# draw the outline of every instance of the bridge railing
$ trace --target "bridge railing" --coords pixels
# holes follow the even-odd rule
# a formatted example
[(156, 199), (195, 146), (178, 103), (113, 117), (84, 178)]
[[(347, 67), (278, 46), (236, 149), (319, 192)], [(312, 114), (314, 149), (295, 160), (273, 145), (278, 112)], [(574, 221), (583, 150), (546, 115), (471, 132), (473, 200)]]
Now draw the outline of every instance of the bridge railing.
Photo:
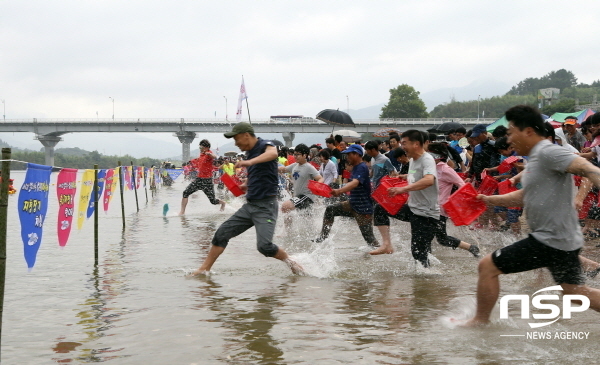
[[(53, 124), (57, 123), (66, 124), (72, 123), (73, 124), (88, 123), (92, 124), (115, 123), (135, 124), (152, 123), (184, 124), (199, 123), (230, 124), (234, 124), (236, 120), (228, 120), (216, 118), (122, 118), (116, 119), (78, 118), (52, 118), (50, 119), (31, 118), (27, 119), (8, 119), (0, 123), (25, 124), (37, 123), (40, 124)], [(447, 122), (456, 122), (469, 125), (480, 124), (489, 124), (495, 122), (497, 118), (407, 118), (393, 119), (385, 118), (383, 119), (358, 119), (354, 120), (355, 124), (363, 125), (368, 124), (393, 125), (416, 125), (431, 124), (435, 125)], [(267, 118), (253, 120), (252, 123), (259, 124), (303, 124), (307, 125), (324, 124), (322, 121), (312, 118), (271, 119)]]

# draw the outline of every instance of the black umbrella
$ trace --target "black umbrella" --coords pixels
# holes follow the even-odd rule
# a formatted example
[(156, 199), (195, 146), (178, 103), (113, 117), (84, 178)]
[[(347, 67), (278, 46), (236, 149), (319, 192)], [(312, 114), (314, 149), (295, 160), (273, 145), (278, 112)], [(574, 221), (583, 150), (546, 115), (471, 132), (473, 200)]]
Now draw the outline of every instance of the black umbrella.
[(445, 133), (453, 129), (462, 128), (464, 127), (459, 123), (455, 122), (446, 122), (427, 130), (428, 132), (437, 133)]
[(334, 125), (345, 126), (355, 126), (355, 125), (351, 117), (347, 113), (337, 110), (329, 109), (325, 109), (317, 114), (316, 119), (323, 121), (328, 124)]
[(273, 140), (269, 140), (276, 146), (284, 146), (283, 142), (280, 141), (276, 139), (271, 139)]

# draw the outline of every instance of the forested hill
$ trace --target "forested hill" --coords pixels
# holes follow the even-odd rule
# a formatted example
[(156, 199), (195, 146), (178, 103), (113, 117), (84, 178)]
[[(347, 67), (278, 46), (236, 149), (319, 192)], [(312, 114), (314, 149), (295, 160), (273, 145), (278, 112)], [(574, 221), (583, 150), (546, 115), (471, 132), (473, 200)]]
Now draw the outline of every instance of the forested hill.
[(518, 104), (526, 104), (538, 107), (538, 101), (537, 97), (539, 89), (552, 88), (560, 89), (559, 99), (551, 105), (545, 106), (541, 109), (542, 113), (549, 115), (559, 112), (574, 112), (577, 100), (580, 105), (591, 104), (594, 99), (594, 95), (600, 94), (600, 79), (590, 84), (577, 83), (577, 79), (571, 71), (561, 69), (549, 73), (539, 78), (530, 77), (521, 81), (514, 86), (504, 95), (483, 99), (459, 102), (453, 101), (436, 106), (430, 113), (430, 117), (467, 118), (477, 118), (479, 110), (479, 117), (494, 118), (500, 118), (507, 109)]

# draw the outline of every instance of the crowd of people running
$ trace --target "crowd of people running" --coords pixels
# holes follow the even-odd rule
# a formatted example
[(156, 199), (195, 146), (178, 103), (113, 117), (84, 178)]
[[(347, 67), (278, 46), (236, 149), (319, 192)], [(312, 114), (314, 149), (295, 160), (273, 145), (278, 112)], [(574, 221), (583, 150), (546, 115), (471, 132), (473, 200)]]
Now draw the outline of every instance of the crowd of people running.
[[(225, 201), (214, 198), (214, 170), (235, 177), (246, 194), (246, 203), (217, 229), (205, 261), (192, 275), (207, 274), (231, 238), (255, 226), (258, 252), (284, 261), (295, 274), (304, 274), (303, 268), (272, 240), (279, 211), (287, 218), (292, 210), (315, 212), (315, 204), (321, 200), (308, 186), (311, 179), (331, 186), (331, 198), (326, 199), (321, 230), (311, 241), (318, 243), (328, 239), (336, 217), (353, 217), (365, 241), (371, 248), (370, 255), (389, 254), (395, 252), (390, 232), (390, 218), (409, 222), (411, 256), (425, 268), (430, 266), (429, 255), (434, 237), (443, 246), (463, 249), (479, 259), (481, 254), (478, 246), (448, 235), (446, 229), (448, 217), (443, 207), (455, 190), (466, 184), (479, 188), (491, 181), (509, 183), (512, 192), (500, 195), (497, 190), (476, 196), (490, 208), (472, 224), (471, 229), (505, 230), (513, 233), (519, 241), (490, 253), (479, 260), (478, 303), (476, 316), (465, 324), (469, 326), (487, 323), (499, 291), (498, 275), (527, 271), (546, 266), (566, 294), (580, 294), (590, 298), (590, 308), (600, 311), (600, 291), (584, 285), (584, 272), (592, 278), (600, 272), (600, 264), (579, 255), (585, 237), (598, 237), (600, 170), (598, 164), (600, 148), (600, 113), (592, 115), (580, 125), (576, 117), (570, 117), (555, 129), (535, 108), (519, 105), (507, 110), (508, 127), (500, 126), (489, 133), (485, 124), (475, 125), (472, 129), (458, 128), (441, 136), (416, 130), (390, 134), (388, 138), (348, 144), (340, 135), (327, 138), (324, 146), (299, 144), (292, 149), (278, 146), (255, 135), (251, 124), (239, 122), (225, 137), (235, 139), (235, 143), (245, 154), (236, 161), (220, 160), (210, 149), (210, 141), (200, 141), (200, 157), (188, 163), (197, 174), (184, 192), (180, 214), (184, 214), (188, 196), (201, 189), (213, 205), (225, 206)], [(408, 200), (400, 210), (392, 214), (371, 197), (386, 176), (407, 182), (387, 189), (389, 196), (408, 194)], [(528, 235), (522, 239), (522, 220), (526, 220)], [(381, 243), (375, 235), (373, 225), (379, 231)], [(292, 198), (284, 199), (286, 190)]]

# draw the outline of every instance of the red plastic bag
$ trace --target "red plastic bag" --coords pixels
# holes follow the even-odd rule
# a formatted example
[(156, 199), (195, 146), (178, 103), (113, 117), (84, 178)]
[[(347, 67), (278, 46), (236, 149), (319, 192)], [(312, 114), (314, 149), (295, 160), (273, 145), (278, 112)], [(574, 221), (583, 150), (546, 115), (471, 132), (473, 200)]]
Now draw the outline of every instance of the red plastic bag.
[(477, 191), (477, 193), (485, 195), (492, 195), (496, 190), (498, 186), (498, 182), (495, 179), (488, 175), (486, 175), (483, 179)]
[(226, 173), (225, 173), (221, 176), (221, 180), (228, 189), (232, 192), (234, 196), (238, 197), (244, 194), (243, 190), (236, 183), (231, 176)]
[(408, 185), (407, 181), (397, 178), (392, 178), (385, 176), (380, 181), (379, 185), (372, 195), (373, 199), (389, 213), (392, 215), (396, 215), (409, 198), (408, 193), (400, 194), (394, 196), (390, 196), (387, 190), (392, 187), (402, 187)]
[(488, 209), (483, 201), (476, 199), (477, 195), (478, 195), (474, 188), (471, 184), (466, 184), (455, 192), (443, 206), (443, 207), (456, 226), (469, 225)]
[(331, 194), (332, 188), (326, 184), (318, 182), (314, 180), (309, 180), (308, 185), (309, 191), (310, 189), (312, 193), (316, 195), (325, 197), (330, 198)]

